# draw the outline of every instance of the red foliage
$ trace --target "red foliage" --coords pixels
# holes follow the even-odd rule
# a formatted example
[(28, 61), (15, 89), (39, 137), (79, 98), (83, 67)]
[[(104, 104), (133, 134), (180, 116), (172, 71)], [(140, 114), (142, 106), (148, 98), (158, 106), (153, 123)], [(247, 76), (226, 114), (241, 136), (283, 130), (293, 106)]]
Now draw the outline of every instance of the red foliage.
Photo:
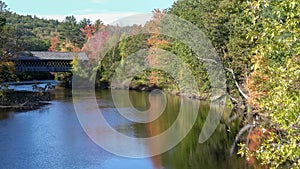
[(78, 47), (76, 46), (75, 46), (72, 48), (72, 52), (76, 52), (74, 53), (79, 52), (82, 50)]
[(91, 38), (96, 31), (97, 29), (95, 25), (94, 25), (88, 24), (90, 25), (87, 25), (83, 28), (80, 29), (81, 31), (85, 36), (87, 40)]
[[(250, 152), (252, 152), (256, 151), (261, 143), (262, 143), (263, 139), (268, 138), (270, 133), (270, 130), (263, 128), (254, 128), (252, 132), (248, 134), (247, 138), (249, 141), (248, 147)], [(251, 156), (247, 157), (247, 162), (250, 164), (254, 164), (255, 162), (255, 158)]]
[(108, 45), (107, 42), (109, 41), (110, 37), (110, 33), (107, 31), (100, 31), (96, 33), (88, 40), (88, 42), (83, 46), (82, 51), (86, 52), (89, 58), (92, 59), (102, 59), (103, 55), (105, 54), (103, 49)]
[(53, 37), (51, 39), (51, 45), (48, 50), (48, 51), (55, 52), (56, 50), (56, 45), (58, 44), (59, 40), (57, 36)]

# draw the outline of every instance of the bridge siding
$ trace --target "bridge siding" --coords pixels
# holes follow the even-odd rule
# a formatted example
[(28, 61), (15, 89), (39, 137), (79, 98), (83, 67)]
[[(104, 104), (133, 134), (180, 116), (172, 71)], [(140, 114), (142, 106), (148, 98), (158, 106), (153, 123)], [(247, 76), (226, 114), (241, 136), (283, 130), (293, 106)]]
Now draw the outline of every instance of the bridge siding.
[(72, 70), (69, 68), (65, 68), (49, 67), (20, 67), (16, 66), (16, 71), (19, 72), (68, 72)]
[(17, 60), (19, 61), (15, 61), (15, 67), (17, 72), (66, 72), (71, 71), (71, 67), (70, 60), (30, 60)]
[(76, 53), (70, 52), (38, 52), (32, 51), (28, 53), (23, 53), (21, 54), (17, 57), (12, 59), (15, 65), (16, 71), (21, 72), (66, 72), (71, 71), (71, 61), (76, 57), (80, 60), (87, 61), (88, 59), (87, 55), (83, 52)]

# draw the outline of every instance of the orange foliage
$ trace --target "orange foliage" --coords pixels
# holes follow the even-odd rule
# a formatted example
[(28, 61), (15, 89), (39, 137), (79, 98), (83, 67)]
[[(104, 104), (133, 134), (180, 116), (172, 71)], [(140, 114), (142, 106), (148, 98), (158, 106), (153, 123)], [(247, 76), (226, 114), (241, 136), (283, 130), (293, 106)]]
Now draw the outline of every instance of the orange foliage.
[(93, 35), (96, 31), (97, 29), (98, 28), (94, 25), (88, 24), (90, 25), (87, 25), (83, 28), (80, 29), (81, 31), (85, 36), (88, 41)]
[(267, 94), (267, 91), (261, 90), (259, 89), (262, 89), (262, 83), (266, 82), (269, 80), (268, 76), (264, 75), (261, 73), (257, 71), (255, 71), (250, 74), (250, 75), (246, 80), (246, 89), (248, 90), (249, 94), (248, 104), (255, 108), (259, 108), (259, 103), (258, 99), (263, 96)]
[(72, 52), (80, 52), (81, 50), (79, 47), (75, 46), (72, 48)]
[(247, 89), (249, 93), (249, 97), (248, 104), (249, 104), (255, 108), (259, 108), (259, 101), (258, 99), (267, 94), (267, 89), (264, 89), (265, 83), (267, 83), (269, 81), (269, 77), (267, 76), (268, 72), (268, 70), (266, 69), (268, 66), (268, 62), (267, 58), (264, 57), (259, 55), (255, 55), (251, 60), (254, 65), (254, 69), (255, 69), (246, 80), (246, 89)]
[(254, 128), (252, 132), (248, 134), (247, 139), (249, 139), (249, 143), (248, 147), (251, 152), (252, 152), (256, 151), (258, 147), (261, 143), (264, 138), (268, 137), (268, 136), (270, 132), (270, 130), (263, 128)]
[(147, 43), (149, 46), (156, 47), (164, 46), (168, 44), (169, 42), (165, 40), (161, 39), (160, 40), (158, 36), (160, 35), (155, 34), (157, 35), (152, 35), (147, 41)]
[(160, 46), (168, 44), (169, 42), (160, 38), (159, 35), (160, 33), (159, 24), (161, 21), (161, 20), (166, 13), (166, 11), (164, 10), (155, 9), (153, 12), (153, 19), (145, 25), (149, 32), (153, 33), (149, 39), (148, 38), (147, 42), (150, 47), (160, 47)]
[[(159, 36), (160, 34), (159, 24), (166, 13), (166, 10), (162, 10), (156, 9), (153, 12), (153, 16), (152, 20), (145, 25), (146, 29), (150, 32), (152, 33), (150, 38), (147, 41), (147, 45), (148, 45), (150, 49), (149, 48), (148, 56), (146, 56), (146, 59), (149, 65), (152, 67), (157, 64), (158, 64), (159, 60), (159, 54), (155, 52), (151, 52), (156, 48), (161, 48), (168, 45), (169, 43), (168, 41), (163, 39)], [(151, 85), (157, 85), (159, 81), (159, 72), (152, 71), (150, 74), (150, 76), (148, 78), (150, 82)]]
[(155, 72), (151, 72), (149, 77), (148, 78), (151, 85), (154, 85), (158, 83), (159, 78), (157, 77), (157, 73)]
[(59, 40), (57, 36), (53, 37), (51, 39), (51, 45), (48, 50), (48, 51), (55, 52), (56, 51), (56, 47), (59, 41)]
[[(249, 141), (248, 147), (250, 152), (255, 152), (258, 148), (260, 144), (261, 144), (263, 139), (268, 138), (270, 134), (270, 130), (263, 128), (254, 128), (252, 132), (248, 134), (247, 138)], [(255, 158), (251, 156), (248, 156), (247, 158), (247, 162), (250, 164), (254, 164), (255, 160)]]

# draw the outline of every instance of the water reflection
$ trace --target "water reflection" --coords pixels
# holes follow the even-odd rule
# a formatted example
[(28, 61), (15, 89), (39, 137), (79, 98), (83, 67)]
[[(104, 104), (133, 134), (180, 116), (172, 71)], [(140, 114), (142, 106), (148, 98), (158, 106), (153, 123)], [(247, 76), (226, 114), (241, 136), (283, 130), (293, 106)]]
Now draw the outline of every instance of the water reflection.
[[(157, 168), (161, 167), (171, 169), (193, 168), (198, 169), (220, 169), (218, 168), (227, 169), (232, 169), (236, 168), (239, 169), (244, 167), (244, 161), (235, 157), (229, 157), (229, 153), (228, 151), (234, 138), (226, 133), (225, 125), (220, 125), (217, 130), (208, 141), (202, 144), (198, 144), (198, 138), (205, 120), (207, 116), (209, 109), (208, 104), (204, 103), (201, 105), (197, 120), (197, 122), (187, 136), (180, 144), (171, 150), (161, 155), (155, 156), (151, 158), (154, 167)], [(147, 124), (146, 127), (147, 135), (150, 137), (158, 134), (162, 132), (172, 124), (176, 117), (178, 110), (179, 112), (180, 99), (179, 97), (169, 96), (168, 99), (169, 103), (166, 109), (164, 116), (158, 120), (152, 123)], [(159, 149), (162, 143), (170, 140), (162, 140), (161, 144), (148, 144), (150, 151), (155, 149)], [(185, 107), (185, 113), (187, 114), (191, 111), (192, 107)], [(180, 126), (186, 125), (184, 120), (180, 122)], [(180, 129), (183, 127), (178, 127), (178, 132), (182, 132)], [(189, 101), (193, 102), (192, 100)]]
[[(229, 157), (229, 149), (233, 139), (233, 135), (228, 134), (224, 125), (219, 125), (216, 131), (208, 141), (202, 144), (198, 144), (198, 138), (202, 127), (209, 111), (209, 104), (201, 103), (196, 123), (188, 134), (176, 147), (165, 153), (150, 158), (140, 159), (132, 159), (120, 157), (107, 152), (100, 148), (90, 140), (79, 124), (73, 107), (71, 91), (62, 89), (59, 89), (52, 95), (53, 99), (52, 104), (46, 106), (38, 110), (20, 113), (10, 112), (1, 112), (0, 115), (0, 148), (0, 168), (92, 168), (115, 169), (131, 168), (134, 169), (190, 169), (243, 169), (245, 164), (243, 159), (235, 157)], [(174, 123), (178, 116), (181, 102), (179, 97), (167, 95), (168, 103), (165, 110), (161, 116), (153, 122), (145, 124), (130, 122), (118, 113), (114, 107), (111, 96), (109, 91), (97, 91), (97, 100), (98, 106), (94, 109), (101, 109), (103, 115), (108, 123), (116, 130), (130, 137), (143, 138), (156, 136), (165, 131)], [(151, 104), (148, 99), (148, 93), (135, 92), (133, 90), (130, 94), (130, 99), (133, 105), (138, 109), (143, 110), (147, 110)], [(168, 144), (170, 139), (166, 138), (155, 144), (149, 142), (140, 146), (151, 153), (160, 150), (163, 145)], [(180, 120), (176, 128), (179, 133), (184, 131), (184, 126), (189, 125), (186, 120)], [(188, 115), (193, 108), (193, 106), (183, 108), (185, 114)], [(122, 147), (127, 151), (139, 151), (141, 150), (130, 147)]]

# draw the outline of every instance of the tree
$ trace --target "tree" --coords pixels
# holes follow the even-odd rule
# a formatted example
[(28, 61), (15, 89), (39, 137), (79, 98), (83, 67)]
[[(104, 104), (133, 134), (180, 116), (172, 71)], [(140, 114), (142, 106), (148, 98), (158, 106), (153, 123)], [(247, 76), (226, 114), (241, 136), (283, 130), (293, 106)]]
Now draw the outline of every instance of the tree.
[(93, 36), (91, 35), (95, 35), (94, 34), (97, 30), (97, 26), (89, 24), (80, 29), (81, 31), (84, 35), (87, 40), (88, 40)]
[(7, 25), (7, 19), (6, 19), (9, 13), (9, 12), (7, 9), (7, 5), (2, 1), (0, 1), (0, 60), (2, 60), (2, 61), (15, 56), (16, 52), (20, 50), (21, 49), (21, 45), (19, 41), (18, 32), (14, 29), (11, 27)]
[(90, 19), (85, 18), (83, 19), (78, 23), (78, 27), (81, 28), (83, 28), (88, 25), (91, 25), (92, 23)]
[(206, 0), (193, 0), (189, 1), (178, 1), (169, 9), (169, 13), (174, 14), (191, 22), (203, 30), (210, 39), (221, 57), (226, 70), (228, 70), (227, 79), (228, 92), (234, 104), (239, 107), (242, 102), (244, 110), (242, 114), (244, 126), (241, 131), (248, 131), (247, 142), (240, 151), (243, 155), (245, 150), (249, 150), (248, 140), (256, 133), (263, 133), (255, 136), (259, 138), (259, 142), (255, 148), (250, 151), (246, 151), (248, 157), (252, 155), (261, 162), (273, 168), (299, 168), (300, 162), (300, 149), (295, 145), (299, 145), (299, 91), (299, 41), (299, 19), (300, 13), (299, 0), (277, 1), (273, 1), (269, 0), (261, 1), (254, 0), (250, 1), (241, 1), (219, 0), (210, 1)]
[(53, 37), (52, 37), (50, 41), (51, 45), (48, 50), (49, 51), (54, 52), (60, 50), (58, 49), (59, 45), (59, 40), (57, 36)]
[(104, 26), (104, 23), (99, 19), (98, 18), (95, 22), (96, 31), (97, 31), (101, 30)]
[[(14, 64), (12, 63), (7, 60), (16, 55), (14, 54), (18, 51), (19, 47), (16, 43), (15, 37), (11, 34), (14, 30), (10, 30), (8, 26), (5, 24), (7, 23), (6, 18), (8, 10), (7, 9), (7, 5), (2, 1), (0, 1), (0, 83), (2, 82), (14, 80), (16, 78)], [(0, 96), (2, 94), (1, 90), (0, 92)]]
[(6, 2), (0, 1), (0, 29), (1, 31), (3, 27), (6, 23), (6, 17), (4, 15), (7, 10), (6, 7), (7, 9), (7, 5), (4, 3)]
[(299, 57), (299, 33), (300, 35), (299, 24), (300, 8), (298, 0), (294, 1), (255, 1), (249, 2), (245, 5), (244, 12), (248, 14), (251, 19), (253, 27), (248, 33), (249, 39), (254, 39), (256, 43), (252, 50), (253, 71), (250, 75), (247, 81), (247, 86), (251, 98), (249, 102), (252, 106), (257, 108), (256, 113), (260, 115), (263, 120), (257, 127), (268, 130), (268, 136), (262, 139), (261, 143), (256, 150), (252, 152), (246, 151), (248, 156), (253, 155), (259, 159), (262, 163), (270, 166), (270, 168), (300, 168), (300, 150), (299, 146), (300, 140), (300, 122), (299, 118), (300, 110), (300, 96), (299, 89), (300, 74), (299, 70), (300, 66)]
[(60, 41), (63, 42), (61, 48), (66, 51), (72, 51), (72, 49), (79, 48), (81, 49), (86, 41), (84, 36), (80, 30), (80, 29), (86, 25), (83, 24), (86, 24), (90, 22), (90, 21), (86, 19), (81, 22), (79, 23), (81, 24), (77, 24), (76, 18), (73, 16), (67, 16), (62, 23), (58, 26), (59, 38)]

